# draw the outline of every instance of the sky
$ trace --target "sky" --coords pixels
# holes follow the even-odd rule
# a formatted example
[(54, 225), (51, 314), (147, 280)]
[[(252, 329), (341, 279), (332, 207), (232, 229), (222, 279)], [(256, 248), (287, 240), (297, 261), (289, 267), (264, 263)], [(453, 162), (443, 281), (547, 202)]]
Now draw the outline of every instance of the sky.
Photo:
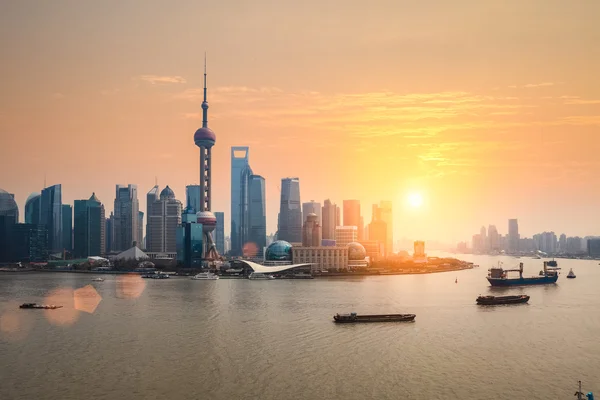
[[(495, 224), (501, 233), (507, 233), (508, 218), (518, 218), (522, 237), (546, 230), (580, 236), (600, 234), (600, 79), (600, 24), (600, 2), (595, 0), (411, 1), (393, 0), (265, 1), (133, 1), (28, 0), (0, 2), (0, 39), (2, 87), (0, 91), (0, 188), (15, 194), (22, 217), (26, 197), (46, 185), (62, 183), (64, 204), (96, 193), (109, 213), (113, 208), (116, 184), (137, 184), (141, 211), (146, 211), (145, 196), (157, 180), (161, 188), (168, 184), (183, 201), (186, 184), (198, 183), (199, 155), (192, 136), (201, 123), (202, 76), (205, 51), (208, 59), (209, 126), (218, 136), (213, 152), (213, 211), (224, 211), (229, 231), (231, 146), (249, 146), (252, 171), (265, 177), (267, 190), (267, 232), (276, 232), (281, 177), (299, 176), (302, 201), (360, 199), (365, 223), (371, 220), (371, 205), (382, 200), (394, 201), (394, 237), (455, 242), (469, 239), (482, 225)], [(424, 203), (418, 208), (406, 201), (418, 194)]]

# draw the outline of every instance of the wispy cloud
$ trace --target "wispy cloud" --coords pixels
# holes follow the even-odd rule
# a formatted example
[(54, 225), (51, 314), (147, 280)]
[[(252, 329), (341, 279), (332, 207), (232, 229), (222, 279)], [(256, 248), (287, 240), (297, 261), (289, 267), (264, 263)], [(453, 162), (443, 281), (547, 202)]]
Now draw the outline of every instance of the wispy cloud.
[(548, 87), (557, 85), (559, 83), (551, 82), (544, 82), (540, 83), (531, 83), (523, 85), (511, 85), (507, 87), (512, 88), (514, 89), (517, 88), (531, 88)]
[(144, 81), (153, 85), (158, 84), (175, 84), (186, 83), (186, 81), (183, 77), (179, 76), (169, 76), (147, 75), (141, 75), (134, 78), (136, 80)]

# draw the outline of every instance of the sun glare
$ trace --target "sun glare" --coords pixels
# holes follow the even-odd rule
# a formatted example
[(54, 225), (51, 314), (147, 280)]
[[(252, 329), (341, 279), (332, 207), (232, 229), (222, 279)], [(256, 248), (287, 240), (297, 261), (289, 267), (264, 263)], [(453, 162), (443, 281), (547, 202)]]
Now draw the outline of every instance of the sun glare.
[(410, 207), (415, 208), (420, 208), (423, 203), (423, 199), (420, 193), (413, 192), (408, 195), (407, 200), (407, 201)]

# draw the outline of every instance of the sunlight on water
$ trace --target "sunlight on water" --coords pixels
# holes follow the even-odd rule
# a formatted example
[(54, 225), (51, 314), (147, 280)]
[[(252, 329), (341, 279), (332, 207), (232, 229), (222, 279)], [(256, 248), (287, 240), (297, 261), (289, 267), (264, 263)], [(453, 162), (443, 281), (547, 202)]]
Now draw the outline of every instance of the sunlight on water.
[(74, 290), (71, 288), (59, 288), (49, 293), (45, 298), (44, 302), (45, 304), (61, 306), (64, 308), (52, 310), (44, 310), (47, 321), (54, 325), (71, 325), (75, 323), (79, 317), (79, 312), (74, 307)]
[(88, 313), (93, 313), (101, 302), (102, 298), (93, 286), (88, 284), (84, 287), (74, 291), (74, 305), (75, 309)]
[(117, 292), (116, 294), (118, 298), (122, 298), (131, 299), (139, 298), (144, 291), (146, 286), (146, 283), (140, 275), (134, 274), (130, 274), (126, 275), (119, 275), (117, 278)]

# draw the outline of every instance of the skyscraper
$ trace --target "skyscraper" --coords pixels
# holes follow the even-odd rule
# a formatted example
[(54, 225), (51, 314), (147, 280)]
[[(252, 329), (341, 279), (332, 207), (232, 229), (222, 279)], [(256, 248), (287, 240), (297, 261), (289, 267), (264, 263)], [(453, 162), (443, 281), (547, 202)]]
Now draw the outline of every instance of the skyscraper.
[(192, 209), (197, 213), (200, 208), (200, 192), (201, 190), (199, 185), (187, 185), (186, 188), (186, 208), (192, 207)]
[(105, 253), (107, 254), (111, 252), (112, 252), (113, 247), (114, 243), (114, 228), (113, 230), (114, 222), (114, 216), (112, 211), (110, 215), (107, 219), (106, 217), (105, 226)]
[(214, 212), (217, 222), (215, 232), (215, 240), (216, 246), (218, 253), (223, 255), (226, 254), (225, 246), (224, 221), (224, 212)]
[(11, 235), (11, 247), (12, 261), (19, 262), (43, 262), (48, 260), (47, 241), (47, 231), (45, 226), (40, 224), (34, 224), (27, 223), (23, 224), (17, 224), (13, 225)]
[(41, 196), (40, 219), (40, 223), (46, 226), (48, 234), (48, 249), (52, 252), (62, 252), (63, 248), (62, 243), (62, 192), (61, 185), (57, 184), (43, 189)]
[(320, 247), (321, 245), (322, 236), (321, 227), (318, 220), (318, 216), (314, 213), (306, 213), (305, 223), (304, 221), (302, 236), (303, 234), (302, 243), (302, 247)]
[(103, 256), (106, 252), (106, 223), (104, 207), (94, 192), (88, 200), (75, 200), (74, 205), (74, 254), (76, 258), (85, 258), (91, 256)]
[(41, 197), (41, 193), (37, 192), (33, 192), (27, 199), (25, 205), (25, 223), (30, 224), (40, 224), (40, 219)]
[(13, 227), (19, 222), (19, 214), (18, 207), (14, 199), (14, 195), (0, 189), (0, 262), (10, 261), (12, 254), (12, 237)]
[(332, 203), (330, 199), (326, 199), (322, 208), (322, 218), (321, 222), (322, 228), (322, 238), (331, 240), (335, 239), (335, 228), (339, 223), (339, 209), (336, 204)]
[(63, 204), (62, 207), (62, 241), (64, 249), (69, 252), (73, 250), (72, 236), (73, 232), (73, 209), (71, 205)]
[(265, 179), (259, 175), (251, 175), (249, 179), (249, 229), (248, 242), (256, 244), (257, 252), (256, 256), (259, 257), (263, 255), (263, 251), (266, 246), (266, 210), (265, 187)]
[(362, 238), (362, 229), (360, 207), (360, 200), (343, 200), (343, 226), (356, 226), (358, 231), (358, 239), (361, 240)]
[(278, 220), (278, 232), (277, 236), (278, 240), (283, 240), (292, 243), (302, 243), (302, 215), (300, 197), (299, 177), (282, 178), (281, 191), (280, 210)]
[(496, 251), (500, 251), (501, 249), (501, 241), (500, 236), (495, 225), (489, 225), (488, 228), (488, 246), (489, 250), (493, 252)]
[(143, 249), (145, 248), (144, 235), (143, 237), (144, 216), (144, 212), (138, 210), (137, 236), (136, 243), (138, 248)]
[(369, 225), (368, 229), (369, 241), (376, 241), (382, 245), (384, 249), (384, 257), (389, 255), (391, 253), (387, 246), (388, 246), (389, 241), (387, 237), (387, 231), (388, 233), (387, 225), (382, 217), (385, 212), (382, 208), (375, 204), (373, 206), (372, 221)]
[[(146, 226), (146, 241), (145, 246), (147, 251), (154, 251), (149, 249), (150, 247), (150, 243), (152, 243), (152, 232), (149, 226), (150, 222), (150, 217), (152, 213), (151, 210), (152, 206), (155, 202), (159, 200), (159, 186), (155, 185), (147, 194), (146, 199), (146, 205), (147, 209), (146, 214), (147, 219)], [(142, 243), (139, 243), (139, 247), (142, 248)], [(139, 241), (142, 241), (141, 237)]]
[(317, 221), (321, 226), (322, 224), (322, 211), (321, 204), (312, 200), (308, 202), (302, 203), (302, 212), (304, 220), (306, 220), (306, 216), (309, 214), (314, 213), (317, 217)]
[(241, 255), (244, 244), (248, 241), (249, 235), (249, 179), (253, 172), (249, 164), (249, 147), (231, 147), (231, 230), (232, 254), (237, 255)]
[(518, 225), (518, 219), (509, 219), (508, 224), (508, 247), (509, 253), (515, 253), (519, 251), (519, 238), (520, 240)]
[(116, 185), (116, 195), (114, 203), (113, 234), (113, 242), (112, 251), (123, 251), (132, 247), (134, 243), (139, 243), (138, 237), (139, 235), (139, 202), (137, 196), (137, 185), (128, 184), (128, 186)]
[[(386, 223), (386, 233), (385, 252), (388, 256), (394, 253), (393, 242), (393, 214), (392, 201), (380, 201), (379, 210), (380, 208), (380, 217), (382, 221)], [(373, 238), (368, 238), (371, 240)]]
[(484, 252), (488, 251), (488, 245), (489, 241), (487, 237), (487, 234), (485, 226), (482, 226), (480, 229), (481, 251)]
[(209, 106), (207, 101), (206, 64), (205, 58), (204, 83), (204, 99), (202, 104), (203, 116), (203, 120), (202, 127), (197, 130), (194, 135), (194, 144), (199, 147), (200, 153), (200, 205), (197, 211), (197, 222), (202, 224), (203, 239), (203, 258), (207, 260), (217, 260), (219, 257), (211, 232), (215, 229), (217, 221), (215, 215), (211, 212), (212, 196), (212, 148), (216, 141), (216, 135), (208, 126), (208, 110)]
[(182, 219), (182, 205), (180, 201), (175, 198), (175, 194), (167, 185), (160, 193), (160, 198), (148, 205), (146, 241), (146, 249), (148, 252), (163, 253), (173, 253), (177, 251), (176, 236), (177, 228), (181, 223)]

